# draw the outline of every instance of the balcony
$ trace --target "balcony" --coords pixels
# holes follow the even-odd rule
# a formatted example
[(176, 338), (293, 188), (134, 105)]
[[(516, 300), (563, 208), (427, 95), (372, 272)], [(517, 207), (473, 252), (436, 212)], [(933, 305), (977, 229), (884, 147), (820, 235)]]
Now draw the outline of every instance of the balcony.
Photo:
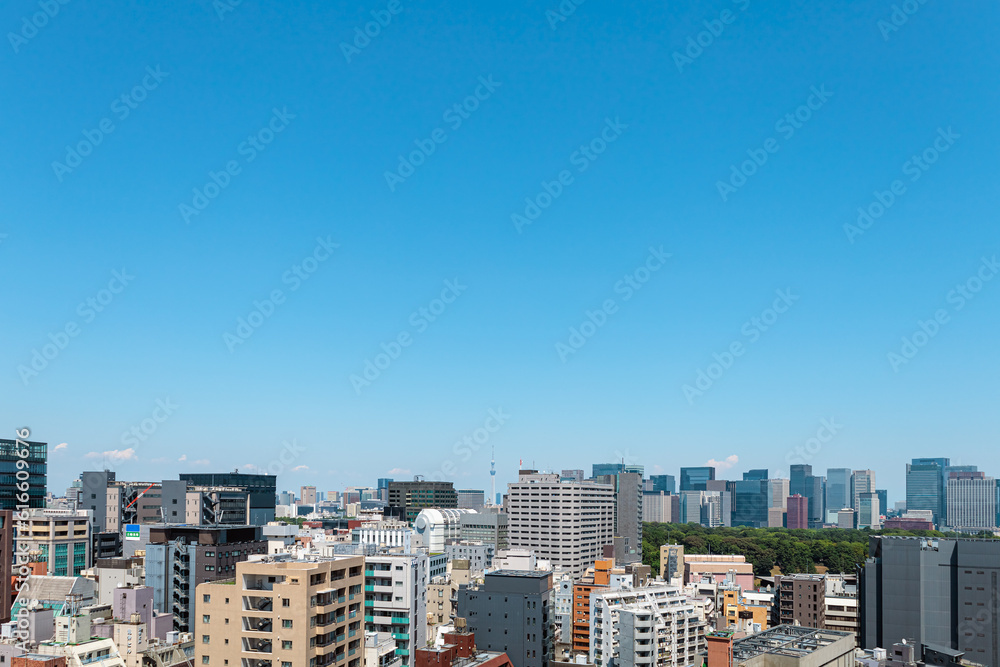
[(252, 653), (269, 654), (272, 652), (272, 643), (269, 639), (249, 638), (243, 637), (243, 651)]
[(273, 600), (269, 597), (247, 596), (243, 596), (243, 610), (247, 611), (270, 612), (273, 608)]

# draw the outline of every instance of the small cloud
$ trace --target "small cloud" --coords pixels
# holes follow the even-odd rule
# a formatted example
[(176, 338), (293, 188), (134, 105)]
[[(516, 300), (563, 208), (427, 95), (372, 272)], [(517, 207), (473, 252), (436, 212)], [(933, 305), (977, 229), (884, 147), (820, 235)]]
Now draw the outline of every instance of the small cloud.
[(187, 459), (186, 453), (185, 455), (181, 455), (178, 460), (178, 462), (185, 462)]
[(194, 461), (193, 460), (193, 465), (198, 466), (209, 466), (211, 462), (207, 459), (199, 459)]
[(64, 450), (68, 447), (68, 443), (60, 443), (53, 448), (53, 451), (59, 451)]
[(107, 459), (113, 461), (128, 461), (137, 460), (137, 457), (133, 448), (129, 448), (122, 450), (110, 450), (102, 452), (90, 452), (85, 455), (85, 458), (100, 459)]
[(409, 469), (397, 468), (390, 469), (387, 473), (389, 475), (410, 475), (411, 471)]
[(305, 465), (300, 465), (293, 468), (292, 467), (292, 472), (297, 472), (307, 470), (309, 470), (309, 466)]
[(739, 461), (739, 456), (734, 454), (727, 457), (722, 461), (716, 461), (715, 459), (711, 459), (704, 465), (713, 467), (718, 471), (732, 469)]

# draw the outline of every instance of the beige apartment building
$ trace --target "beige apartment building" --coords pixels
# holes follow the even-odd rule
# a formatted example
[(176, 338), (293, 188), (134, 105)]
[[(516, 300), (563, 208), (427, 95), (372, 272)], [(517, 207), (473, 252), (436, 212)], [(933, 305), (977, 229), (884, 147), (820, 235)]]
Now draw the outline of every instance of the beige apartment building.
[(237, 563), (235, 579), (199, 584), (196, 589), (198, 603), (194, 629), (195, 666), (223, 667), (363, 667), (365, 633), (363, 629), (364, 577), (364, 558), (357, 556), (295, 560), (287, 556), (269, 556), (262, 560)]

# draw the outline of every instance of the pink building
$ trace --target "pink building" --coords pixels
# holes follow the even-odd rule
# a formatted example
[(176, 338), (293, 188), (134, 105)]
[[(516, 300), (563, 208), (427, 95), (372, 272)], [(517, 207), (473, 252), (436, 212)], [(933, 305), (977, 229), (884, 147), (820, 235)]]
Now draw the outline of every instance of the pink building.
[(808, 529), (808, 498), (798, 494), (787, 497), (787, 529)]

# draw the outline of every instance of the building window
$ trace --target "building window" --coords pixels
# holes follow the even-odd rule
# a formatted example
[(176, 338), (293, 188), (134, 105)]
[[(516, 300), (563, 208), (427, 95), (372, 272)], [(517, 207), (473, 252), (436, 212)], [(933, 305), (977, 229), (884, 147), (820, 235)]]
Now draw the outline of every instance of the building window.
[(224, 624), (228, 625), (229, 623), (229, 619), (227, 618), (224, 619)]
[(292, 663), (291, 662), (283, 661), (282, 660), (281, 667), (292, 667)]
[(208, 603), (210, 602), (210, 595), (208, 594), (204, 594), (203, 597), (203, 602)]
[(210, 636), (208, 635), (203, 635), (202, 640), (203, 644), (208, 644), (210, 641)]
[(293, 645), (292, 641), (288, 640), (283, 640), (282, 643), (282, 649), (284, 650), (288, 650), (292, 649), (292, 645)]
[(207, 665), (209, 664), (209, 656), (205, 655), (203, 655), (202, 658), (202, 664)]
[(282, 627), (285, 628), (292, 628), (293, 624), (291, 619), (283, 619), (282, 622)]
[(282, 606), (285, 607), (289, 607), (290, 605), (290, 600), (288, 599), (282, 599)]
[(216, 568), (212, 565), (205, 565), (205, 571), (214, 571), (215, 569)]
[(203, 615), (202, 620), (203, 623), (208, 624), (210, 621), (210, 615)]

